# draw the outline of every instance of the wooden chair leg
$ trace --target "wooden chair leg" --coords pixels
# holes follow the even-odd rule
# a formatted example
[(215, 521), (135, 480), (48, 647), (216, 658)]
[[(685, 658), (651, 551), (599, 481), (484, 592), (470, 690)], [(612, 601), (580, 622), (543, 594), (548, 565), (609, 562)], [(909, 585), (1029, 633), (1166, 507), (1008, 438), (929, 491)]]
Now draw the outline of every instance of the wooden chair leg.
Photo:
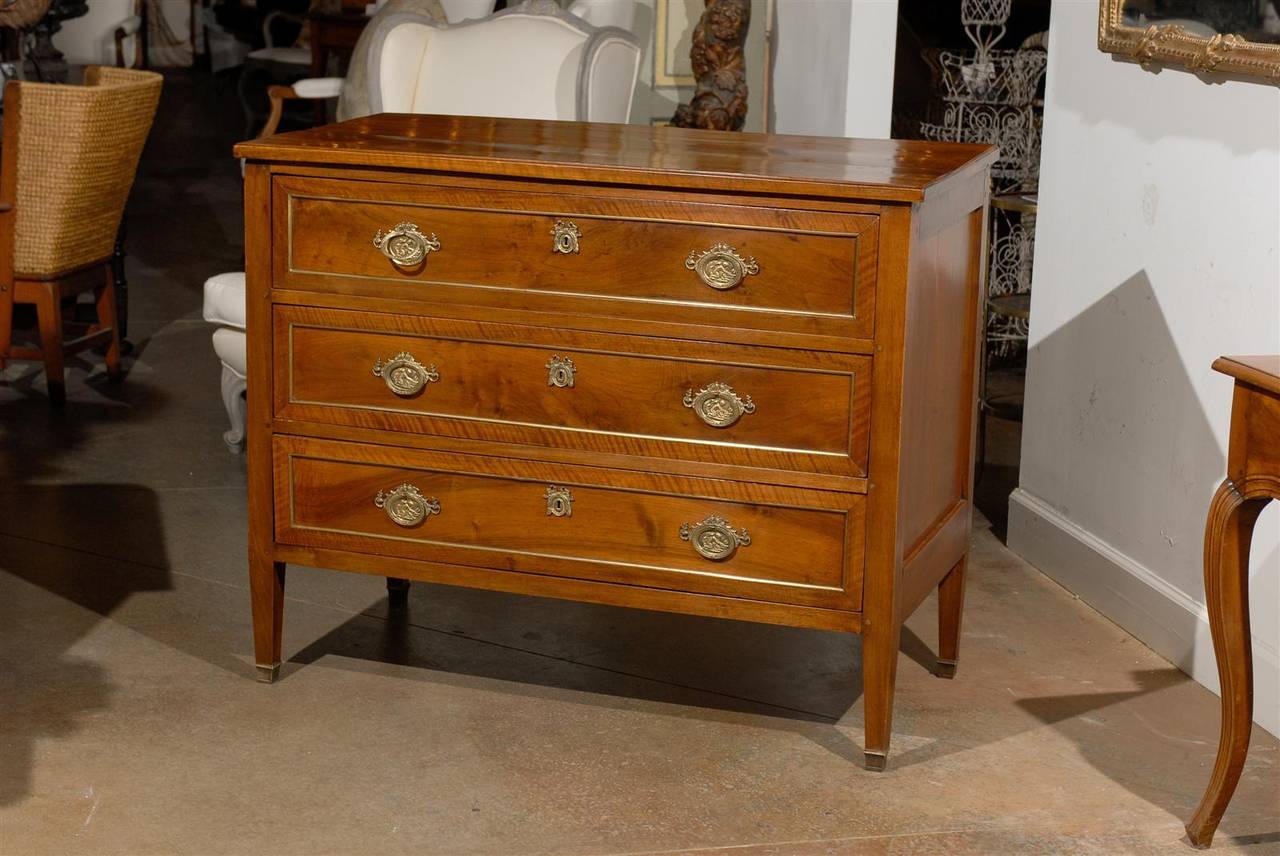
[(12, 296), (13, 284), (0, 282), (0, 370), (4, 369), (11, 345), (12, 333), (13, 301)]
[(99, 326), (111, 329), (111, 338), (106, 351), (105, 360), (109, 379), (117, 383), (122, 377), (120, 363), (120, 341), (119, 320), (116, 304), (115, 274), (112, 266), (107, 264), (104, 284), (97, 289), (96, 296), (97, 313)]
[(42, 354), (45, 367), (48, 396), (51, 406), (59, 407), (65, 403), (64, 361), (62, 343), (63, 330), (60, 291), (56, 282), (39, 283), (37, 294), (36, 307)]
[(958, 649), (962, 617), (967, 561), (967, 557), (961, 559), (938, 585), (939, 641), (939, 653), (935, 675), (942, 678), (954, 678), (958, 662)]
[(1211, 503), (1206, 528), (1204, 560), (1206, 603), (1219, 675), (1222, 714), (1219, 744), (1214, 767), (1205, 794), (1186, 828), (1191, 843), (1198, 848), (1207, 848), (1239, 781), (1249, 746), (1252, 724), (1252, 658), (1248, 600), (1248, 576), (1250, 545), (1254, 524), (1268, 499), (1246, 499), (1229, 479), (1220, 486)]

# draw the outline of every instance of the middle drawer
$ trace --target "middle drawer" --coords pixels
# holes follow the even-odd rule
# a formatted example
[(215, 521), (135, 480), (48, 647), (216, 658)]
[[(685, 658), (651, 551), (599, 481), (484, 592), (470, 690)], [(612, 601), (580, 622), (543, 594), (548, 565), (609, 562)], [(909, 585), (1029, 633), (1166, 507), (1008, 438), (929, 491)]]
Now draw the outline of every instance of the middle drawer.
[(462, 438), (815, 473), (860, 478), (865, 476), (868, 442), (871, 358), (858, 355), (692, 342), (452, 319), (442, 319), (290, 306), (275, 307), (275, 411), (278, 418)]

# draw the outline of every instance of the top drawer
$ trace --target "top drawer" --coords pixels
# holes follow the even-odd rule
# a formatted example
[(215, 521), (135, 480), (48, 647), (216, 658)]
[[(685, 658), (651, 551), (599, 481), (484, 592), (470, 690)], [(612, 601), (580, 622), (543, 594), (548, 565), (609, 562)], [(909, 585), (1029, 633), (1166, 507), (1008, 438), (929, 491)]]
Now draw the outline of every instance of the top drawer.
[(288, 250), (275, 253), (275, 287), (364, 296), (591, 313), (659, 321), (862, 338), (871, 338), (878, 234), (877, 216), (718, 204), (581, 195), (581, 190), (556, 193), (430, 186), (285, 176), (276, 179), (274, 203), (276, 241)]

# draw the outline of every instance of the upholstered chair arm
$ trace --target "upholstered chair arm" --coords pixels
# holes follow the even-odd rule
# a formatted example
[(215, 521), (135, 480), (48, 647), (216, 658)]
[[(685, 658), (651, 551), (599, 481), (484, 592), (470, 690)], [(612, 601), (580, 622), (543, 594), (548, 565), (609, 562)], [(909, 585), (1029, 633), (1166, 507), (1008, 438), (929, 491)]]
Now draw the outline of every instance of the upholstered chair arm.
[(598, 30), (591, 43), (594, 49), (585, 60), (587, 64), (585, 79), (586, 91), (582, 105), (587, 113), (577, 117), (581, 120), (597, 122), (628, 123), (642, 51), (634, 36), (619, 28), (610, 27)]
[(328, 77), (324, 78), (307, 78), (296, 81), (292, 86), (275, 85), (268, 87), (268, 95), (270, 102), (270, 114), (259, 136), (264, 137), (274, 134), (277, 130), (283, 114), (284, 102), (291, 99), (308, 99), (313, 100), (336, 98), (340, 95), (344, 80), (340, 77)]
[[(143, 24), (142, 17), (136, 14), (124, 20), (114, 31), (114, 38), (116, 62), (116, 66), (122, 68), (126, 67), (124, 42), (131, 37), (137, 37)], [(136, 44), (134, 63), (134, 67), (141, 65), (141, 43), (139, 39)]]

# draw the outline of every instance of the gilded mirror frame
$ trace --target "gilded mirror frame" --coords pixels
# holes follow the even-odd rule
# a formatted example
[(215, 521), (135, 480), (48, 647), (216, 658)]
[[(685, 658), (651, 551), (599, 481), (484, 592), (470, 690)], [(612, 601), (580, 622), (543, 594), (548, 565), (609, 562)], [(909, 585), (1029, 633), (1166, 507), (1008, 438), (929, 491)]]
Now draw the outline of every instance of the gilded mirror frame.
[(1134, 59), (1145, 67), (1154, 64), (1181, 66), (1193, 71), (1234, 74), (1262, 78), (1272, 82), (1280, 82), (1280, 45), (1252, 42), (1237, 34), (1216, 34), (1211, 37), (1193, 35), (1177, 24), (1154, 25), (1144, 28), (1126, 25), (1123, 21), (1123, 6), (1127, 0), (1099, 0), (1098, 46), (1100, 50)]

